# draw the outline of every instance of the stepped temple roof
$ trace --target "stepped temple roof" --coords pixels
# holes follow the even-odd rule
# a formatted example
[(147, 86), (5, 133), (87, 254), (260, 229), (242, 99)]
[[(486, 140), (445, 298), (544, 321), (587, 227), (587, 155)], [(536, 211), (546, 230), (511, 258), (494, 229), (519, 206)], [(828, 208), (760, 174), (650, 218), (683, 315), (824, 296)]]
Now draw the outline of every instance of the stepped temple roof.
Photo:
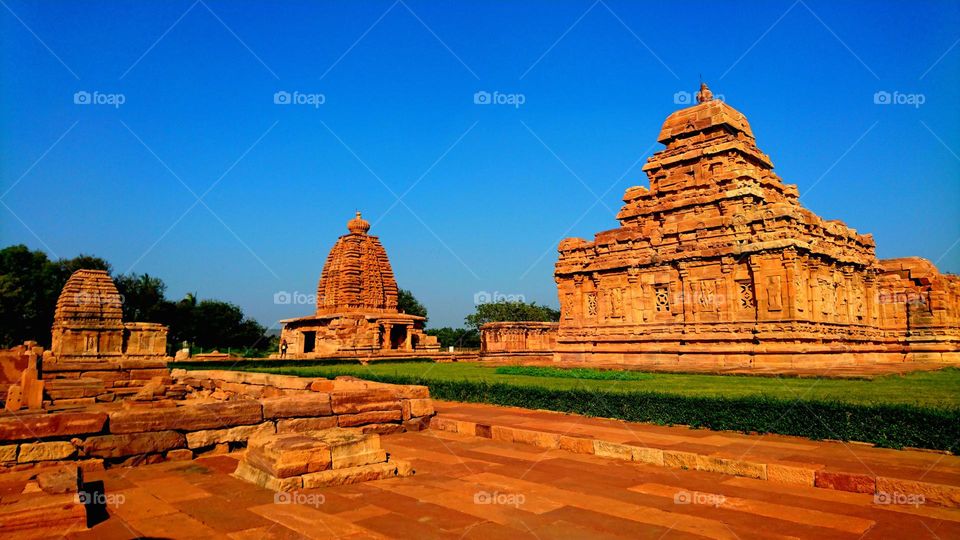
[(397, 312), (398, 288), (385, 250), (377, 237), (369, 235), (370, 224), (357, 212), (356, 216), (347, 223), (348, 233), (340, 237), (329, 253), (318, 284), (317, 301), (317, 315), (353, 311)]
[(67, 281), (57, 301), (54, 319), (54, 324), (109, 326), (122, 327), (122, 302), (121, 297), (112, 279), (106, 271), (82, 269), (73, 273)]

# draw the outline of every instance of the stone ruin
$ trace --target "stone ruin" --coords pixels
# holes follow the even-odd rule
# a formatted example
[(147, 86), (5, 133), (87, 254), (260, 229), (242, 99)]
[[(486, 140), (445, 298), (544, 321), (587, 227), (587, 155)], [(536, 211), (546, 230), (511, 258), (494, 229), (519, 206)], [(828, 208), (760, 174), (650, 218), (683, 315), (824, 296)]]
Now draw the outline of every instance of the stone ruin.
[[(106, 272), (81, 270), (72, 275), (58, 300), (51, 350), (45, 351), (32, 342), (0, 353), (0, 395), (5, 396), (4, 409), (0, 414), (0, 480), (4, 485), (27, 482), (23, 494), (5, 494), (0, 513), (4, 531), (35, 532), (44, 526), (56, 529), (85, 523), (92, 510), (73, 497), (83, 485), (82, 473), (117, 466), (134, 466), (242, 450), (253, 444), (254, 454), (236, 473), (240, 477), (274, 489), (334, 485), (412, 474), (409, 464), (390, 459), (380, 445), (379, 435), (425, 429), (435, 412), (427, 387), (384, 384), (342, 377), (333, 380), (246, 372), (168, 370), (165, 352), (166, 327), (151, 323), (122, 323), (119, 294)], [(35, 508), (30, 495), (41, 491), (66, 497)]]
[(315, 315), (284, 320), (280, 339), (288, 345), (286, 356), (292, 358), (314, 358), (328, 356), (391, 355), (439, 351), (439, 344), (435, 336), (428, 336), (423, 331), (426, 318), (400, 312), (397, 307), (398, 288), (385, 250), (377, 237), (368, 234), (371, 225), (359, 213), (347, 223), (348, 233), (339, 238), (330, 252), (318, 283)]
[(773, 171), (773, 163), (756, 145), (752, 129), (743, 114), (713, 96), (703, 84), (696, 105), (675, 112), (666, 119), (657, 140), (667, 147), (655, 153), (643, 167), (651, 186), (626, 189), (618, 228), (598, 233), (592, 241), (572, 237), (561, 241), (555, 271), (561, 314), (555, 348), (556, 360), (614, 363), (705, 363), (711, 365), (809, 365), (840, 363), (920, 361), (929, 362), (960, 362), (960, 277), (940, 274), (932, 263), (918, 257), (878, 261), (872, 236), (861, 234), (837, 220), (824, 220), (800, 205), (797, 186), (785, 184)]

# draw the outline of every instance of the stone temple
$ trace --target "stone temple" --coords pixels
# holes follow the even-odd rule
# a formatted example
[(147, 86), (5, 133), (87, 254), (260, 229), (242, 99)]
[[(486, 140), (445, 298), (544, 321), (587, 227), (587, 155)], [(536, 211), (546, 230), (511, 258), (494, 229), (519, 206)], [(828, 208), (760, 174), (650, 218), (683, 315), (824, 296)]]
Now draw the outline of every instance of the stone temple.
[(573, 237), (561, 241), (555, 270), (561, 313), (554, 358), (561, 361), (590, 361), (610, 363), (657, 362), (728, 364), (800, 364), (873, 361), (960, 361), (960, 277), (940, 274), (932, 263), (920, 258), (877, 260), (872, 235), (859, 233), (838, 220), (824, 220), (800, 205), (797, 186), (784, 183), (774, 172), (771, 160), (757, 147), (751, 127), (744, 115), (718, 99), (703, 84), (696, 105), (675, 112), (666, 119), (657, 140), (667, 147), (651, 156), (643, 168), (651, 186), (627, 189), (617, 228), (596, 234), (593, 242)]
[(318, 285), (315, 315), (283, 320), (284, 327), (280, 336), (288, 345), (287, 355), (294, 358), (306, 358), (337, 355), (375, 355), (440, 350), (437, 338), (423, 333), (425, 318), (398, 311), (398, 288), (385, 250), (377, 237), (368, 234), (371, 225), (359, 213), (347, 223), (348, 233), (339, 238), (327, 257)]

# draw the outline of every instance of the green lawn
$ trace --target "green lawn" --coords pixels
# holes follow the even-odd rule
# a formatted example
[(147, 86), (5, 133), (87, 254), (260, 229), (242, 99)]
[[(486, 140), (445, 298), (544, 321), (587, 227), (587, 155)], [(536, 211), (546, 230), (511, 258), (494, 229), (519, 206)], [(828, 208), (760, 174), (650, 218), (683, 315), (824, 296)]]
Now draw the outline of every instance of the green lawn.
[(903, 376), (893, 375), (867, 380), (762, 377), (751, 376), (643, 373), (640, 380), (603, 380), (562, 376), (536, 376), (516, 374), (498, 374), (496, 367), (475, 363), (377, 363), (369, 366), (354, 365), (309, 367), (243, 368), (262, 372), (331, 378), (341, 374), (370, 379), (386, 376), (417, 377), (429, 381), (480, 381), (555, 389), (577, 389), (612, 392), (644, 391), (687, 396), (721, 396), (730, 397), (763, 396), (788, 400), (801, 399), (807, 401), (835, 401), (863, 404), (911, 404), (927, 407), (960, 409), (960, 369), (951, 368), (930, 372), (919, 372)]

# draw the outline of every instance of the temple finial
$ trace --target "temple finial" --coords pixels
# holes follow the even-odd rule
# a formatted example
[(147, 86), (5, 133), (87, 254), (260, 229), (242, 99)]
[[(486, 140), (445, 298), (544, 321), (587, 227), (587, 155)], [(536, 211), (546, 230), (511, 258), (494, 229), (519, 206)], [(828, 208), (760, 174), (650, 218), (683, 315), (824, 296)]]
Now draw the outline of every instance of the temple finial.
[(700, 89), (696, 95), (696, 99), (698, 103), (702, 103), (713, 100), (713, 96), (712, 92), (708, 87), (706, 83), (702, 82), (700, 84)]

